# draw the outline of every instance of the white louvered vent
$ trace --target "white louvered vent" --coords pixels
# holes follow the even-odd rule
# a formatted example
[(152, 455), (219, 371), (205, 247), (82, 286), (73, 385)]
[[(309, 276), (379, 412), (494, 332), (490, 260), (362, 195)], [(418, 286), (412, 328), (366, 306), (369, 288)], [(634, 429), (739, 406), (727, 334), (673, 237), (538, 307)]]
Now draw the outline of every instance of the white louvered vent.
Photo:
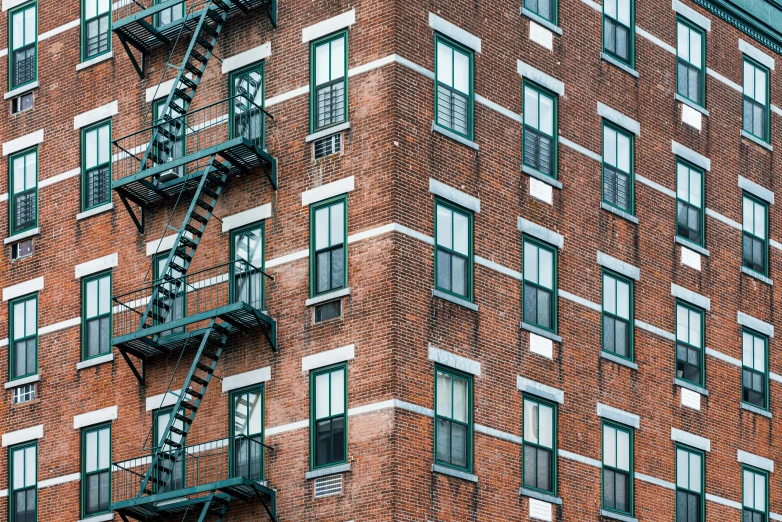
[(342, 494), (343, 490), (343, 478), (341, 474), (331, 475), (314, 479), (314, 498), (320, 498)]

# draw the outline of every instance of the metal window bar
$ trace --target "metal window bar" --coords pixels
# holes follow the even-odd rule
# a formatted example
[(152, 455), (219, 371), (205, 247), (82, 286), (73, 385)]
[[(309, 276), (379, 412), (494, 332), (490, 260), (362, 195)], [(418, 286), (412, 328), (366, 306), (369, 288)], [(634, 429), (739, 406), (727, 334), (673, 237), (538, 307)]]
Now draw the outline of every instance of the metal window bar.
[(524, 126), (524, 163), (528, 166), (548, 175), (552, 175), (552, 138), (546, 135), (529, 126)]
[(36, 189), (34, 188), (13, 195), (14, 201), (13, 231), (16, 232), (31, 228), (35, 225), (36, 217)]
[(316, 87), (317, 113), (317, 124), (316, 128), (321, 128), (344, 121), (345, 105), (345, 91), (344, 76), (328, 83)]
[(110, 184), (109, 165), (87, 171), (86, 176), (86, 199), (85, 203), (87, 208), (91, 208), (110, 201)]
[(468, 96), (442, 83), (438, 83), (437, 87), (438, 91), (437, 104), (437, 122), (441, 125), (464, 135), (469, 134), (469, 103)]
[(604, 171), (604, 197), (605, 201), (625, 211), (630, 211), (630, 179), (629, 175), (605, 164)]
[(86, 23), (86, 39), (85, 58), (90, 58), (108, 50), (109, 44), (109, 15), (105, 14), (97, 18), (92, 19)]
[(36, 53), (35, 44), (19, 49), (13, 51), (13, 87), (22, 85), (35, 80), (36, 64)]

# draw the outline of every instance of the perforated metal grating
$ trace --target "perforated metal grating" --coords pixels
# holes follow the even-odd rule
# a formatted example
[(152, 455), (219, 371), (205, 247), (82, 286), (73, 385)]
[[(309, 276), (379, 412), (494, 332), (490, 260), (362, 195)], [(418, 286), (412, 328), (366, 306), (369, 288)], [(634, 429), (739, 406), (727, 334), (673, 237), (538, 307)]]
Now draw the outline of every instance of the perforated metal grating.
[(342, 494), (343, 488), (343, 479), (341, 474), (340, 474), (316, 478), (314, 481), (314, 498), (320, 498), (329, 496)]

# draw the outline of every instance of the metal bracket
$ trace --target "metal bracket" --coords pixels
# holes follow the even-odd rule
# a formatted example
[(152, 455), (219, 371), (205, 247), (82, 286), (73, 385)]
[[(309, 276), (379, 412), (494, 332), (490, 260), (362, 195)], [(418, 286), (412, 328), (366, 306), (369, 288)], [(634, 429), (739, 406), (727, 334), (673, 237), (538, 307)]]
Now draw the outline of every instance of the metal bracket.
[(144, 359), (140, 357), (139, 358), (141, 365), (141, 370), (140, 372), (132, 362), (124, 349), (118, 347), (118, 350), (130, 368), (132, 372), (139, 382), (140, 386), (145, 386), (146, 376), (146, 368)]
[(127, 198), (124, 193), (118, 191), (118, 194), (123, 204), (130, 215), (131, 218), (140, 233), (143, 234), (145, 227), (145, 214), (143, 206), (139, 206), (139, 210), (140, 218), (136, 216), (136, 214), (131, 207), (129, 202)]
[[(139, 49), (141, 53), (141, 64), (139, 64), (136, 58), (133, 54), (129, 47), (125, 37), (122, 33), (117, 32), (117, 35), (122, 45), (130, 59), (137, 73), (143, 81), (145, 77), (145, 56), (144, 52)], [(130, 44), (137, 48), (132, 42)]]
[(263, 496), (260, 491), (256, 490), (258, 489), (253, 488), (253, 492), (254, 491), (256, 496), (273, 522), (277, 522), (277, 520), (271, 509), (269, 508), (264, 500)]

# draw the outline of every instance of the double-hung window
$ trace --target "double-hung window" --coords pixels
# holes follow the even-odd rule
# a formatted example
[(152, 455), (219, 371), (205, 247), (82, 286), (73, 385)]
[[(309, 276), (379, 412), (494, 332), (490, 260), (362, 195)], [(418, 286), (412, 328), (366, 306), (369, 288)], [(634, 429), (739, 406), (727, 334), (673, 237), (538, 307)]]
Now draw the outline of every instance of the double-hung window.
[(703, 196), (704, 180), (704, 172), (680, 160), (677, 163), (677, 235), (699, 246), (703, 246), (704, 240), (704, 200)]
[(87, 359), (111, 353), (111, 329), (112, 321), (111, 306), (112, 278), (111, 271), (94, 276), (87, 277), (82, 280), (83, 319), (82, 335), (83, 343), (83, 358)]
[(38, 317), (37, 313), (38, 303), (37, 293), (11, 301), (10, 306), (10, 376), (11, 380), (34, 375), (37, 371), (37, 357)]
[(700, 386), (704, 386), (704, 330), (704, 311), (677, 301), (676, 310), (676, 377)]
[(704, 457), (703, 453), (685, 446), (677, 446), (676, 451), (676, 522), (702, 522), (704, 518)]
[(111, 425), (103, 425), (82, 430), (82, 510), (83, 518), (109, 512), (111, 492)]
[(9, 461), (10, 489), (9, 500), (10, 522), (37, 522), (37, 443), (12, 446), (9, 450)]
[(264, 147), (264, 115), (262, 110), (264, 106), (264, 63), (260, 62), (236, 72), (232, 73), (230, 85), (231, 93), (230, 103), (232, 117), (231, 138), (243, 137), (253, 142), (257, 146)]
[(744, 193), (743, 200), (743, 218), (742, 227), (743, 231), (742, 252), (742, 262), (743, 266), (763, 275), (767, 274), (767, 221), (768, 205)]
[(9, 88), (14, 89), (35, 81), (37, 77), (37, 2), (32, 2), (10, 12), (9, 16), (10, 22), (10, 57)]
[(633, 356), (633, 285), (632, 281), (605, 270), (603, 276), (603, 321), (602, 334), (604, 351), (632, 360)]
[(453, 294), (472, 301), (473, 250), (472, 246), (473, 222), (473, 214), (459, 207), (436, 199), (436, 237), (435, 260), (436, 267), (435, 276), (435, 285), (437, 289)]
[(311, 297), (330, 292), (346, 287), (347, 283), (347, 196), (343, 195), (312, 205), (310, 209), (311, 229), (310, 275), (311, 279), (310, 291)]
[(472, 439), (473, 435), (472, 406), (472, 377), (466, 374), (442, 367), (436, 367), (435, 400), (435, 463), (447, 466), (472, 471)]
[(525, 396), (523, 400), (523, 467), (524, 487), (552, 494), (556, 494), (556, 408), (555, 404), (533, 397)]
[(677, 94), (700, 106), (704, 106), (705, 76), (705, 34), (703, 30), (679, 18), (677, 24)]
[(603, 38), (604, 52), (632, 67), (634, 66), (634, 12), (633, 0), (605, 0), (603, 15)]
[[(162, 9), (154, 15), (153, 22), (155, 27), (161, 27), (179, 20), (185, 16), (185, 2), (182, 2), (170, 7)], [(166, 3), (167, 0), (154, 0), (153, 4), (156, 5)]]
[(755, 332), (744, 329), (742, 333), (742, 399), (744, 403), (763, 409), (768, 409), (768, 375), (767, 352), (767, 338)]
[[(174, 413), (173, 407), (159, 408), (154, 414), (153, 435), (158, 448), (166, 452), (173, 458), (173, 463), (169, 458), (169, 463), (174, 464), (169, 468), (161, 467), (157, 475), (154, 489), (158, 493), (170, 492), (184, 488), (186, 483), (186, 461), (187, 455), (186, 442), (182, 435), (173, 431), (169, 432), (168, 439), (176, 444), (182, 445), (181, 449), (164, 442), (166, 434), (166, 428)], [(173, 427), (180, 431), (184, 431), (184, 422), (176, 418), (173, 423)], [(184, 415), (185, 410), (181, 409), (180, 417)]]
[(470, 140), (473, 140), (473, 52), (438, 34), (435, 38), (436, 53), (435, 110), (435, 121), (437, 125), (456, 133)]
[(743, 130), (761, 140), (768, 142), (769, 118), (769, 77), (768, 70), (756, 62), (745, 57), (743, 64)]
[(524, 0), (523, 4), (525, 9), (556, 25), (557, 23), (557, 0)]
[(347, 32), (343, 31), (316, 41), (311, 44), (311, 113), (310, 131), (314, 132), (327, 127), (347, 121), (347, 101), (348, 89), (347, 60), (348, 39)]
[(310, 372), (311, 411), (311, 426), (310, 430), (311, 446), (311, 465), (312, 469), (344, 463), (347, 459), (347, 367), (345, 363)]
[(38, 192), (37, 149), (31, 149), (11, 156), (9, 160), (11, 193), (10, 204), (10, 234), (17, 234), (32, 229), (37, 226), (38, 218)]
[(556, 274), (557, 261), (555, 248), (526, 237), (523, 240), (523, 322), (552, 331), (556, 331), (556, 301), (557, 297)]
[(603, 202), (633, 215), (634, 182), (633, 165), (633, 136), (615, 127), (604, 122), (603, 131)]
[(83, 198), (82, 207), (84, 211), (109, 203), (111, 199), (111, 121), (107, 121), (82, 130), (83, 156), (83, 171), (82, 175), (83, 183)]
[(231, 257), (232, 261), (231, 270), (231, 302), (245, 302), (257, 310), (263, 310), (264, 298), (264, 277), (263, 273), (264, 263), (264, 224), (258, 223), (233, 231), (231, 235)]
[(231, 477), (243, 477), (251, 480), (260, 481), (264, 479), (263, 422), (263, 386), (232, 392), (231, 397), (231, 413), (232, 417), (231, 430), (232, 444), (231, 448), (232, 454), (231, 464), (232, 468)]
[(557, 136), (556, 123), (557, 97), (549, 92), (525, 81), (524, 88), (523, 113), (524, 117), (523, 157), (524, 165), (542, 174), (556, 178)]
[(742, 498), (743, 513), (742, 522), (766, 522), (768, 514), (768, 477), (767, 473), (750, 467), (743, 467), (742, 472), (742, 487), (743, 491)]
[(604, 421), (602, 428), (603, 436), (602, 476), (603, 480), (602, 503), (604, 509), (632, 516), (633, 508), (633, 430), (625, 426)]
[(111, 6), (112, 2), (109, 0), (83, 0), (82, 51), (82, 61), (86, 61), (94, 58), (109, 51), (111, 47), (111, 34), (110, 30), (111, 16)]

